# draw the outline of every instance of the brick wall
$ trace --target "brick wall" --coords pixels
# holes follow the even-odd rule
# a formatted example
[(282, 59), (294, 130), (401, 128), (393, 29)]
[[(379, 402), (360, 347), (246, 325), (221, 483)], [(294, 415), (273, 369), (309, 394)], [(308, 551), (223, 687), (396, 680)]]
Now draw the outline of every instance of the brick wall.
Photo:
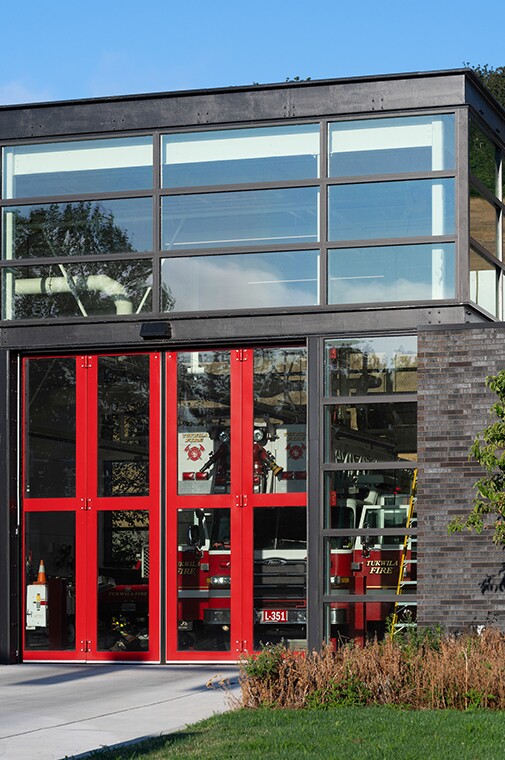
[(419, 336), (418, 446), (420, 465), (418, 496), (419, 547), (418, 584), (419, 605), (418, 618), (421, 625), (441, 624), (451, 629), (463, 629), (469, 626), (493, 622), (505, 630), (505, 551), (492, 545), (488, 531), (479, 536), (473, 533), (447, 535), (447, 522), (470, 505), (476, 490), (472, 486), (481, 473), (480, 467), (467, 456), (475, 435), (490, 422), (489, 409), (496, 397), (485, 388), (485, 377), (505, 367), (505, 324), (468, 328), (420, 329)]

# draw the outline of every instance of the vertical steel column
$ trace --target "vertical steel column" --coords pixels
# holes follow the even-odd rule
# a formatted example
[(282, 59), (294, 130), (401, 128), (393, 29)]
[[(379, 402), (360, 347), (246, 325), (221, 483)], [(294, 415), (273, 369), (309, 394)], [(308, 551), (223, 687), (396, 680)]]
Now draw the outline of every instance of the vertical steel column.
[(19, 573), (20, 535), (17, 496), (18, 491), (16, 458), (17, 454), (17, 424), (16, 420), (17, 384), (17, 368), (16, 361), (8, 351), (2, 350), (0, 356), (0, 479), (1, 485), (0, 493), (0, 663), (13, 663), (19, 659), (19, 618), (21, 606)]
[(323, 528), (321, 487), (320, 478), (320, 401), (321, 375), (319, 347), (319, 338), (308, 338), (308, 425), (307, 429), (308, 445), (308, 501), (307, 505), (308, 519), (308, 538), (307, 542), (308, 554), (307, 604), (308, 650), (319, 649), (323, 640), (323, 619), (322, 598), (323, 594), (322, 549), (321, 533)]

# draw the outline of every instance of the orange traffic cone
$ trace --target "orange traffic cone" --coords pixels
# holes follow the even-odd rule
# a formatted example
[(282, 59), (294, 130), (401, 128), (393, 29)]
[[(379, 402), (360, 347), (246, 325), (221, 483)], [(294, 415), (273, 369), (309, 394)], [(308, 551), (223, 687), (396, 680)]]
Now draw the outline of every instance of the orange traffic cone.
[(34, 585), (45, 585), (47, 581), (46, 582), (46, 577), (44, 561), (42, 560), (41, 559), (39, 566), (38, 575)]

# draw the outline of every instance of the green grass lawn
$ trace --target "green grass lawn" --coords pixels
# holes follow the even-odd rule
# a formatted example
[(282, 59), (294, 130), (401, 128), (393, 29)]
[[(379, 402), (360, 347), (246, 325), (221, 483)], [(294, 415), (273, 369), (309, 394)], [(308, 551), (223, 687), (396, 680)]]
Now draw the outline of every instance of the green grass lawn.
[(505, 713), (480, 710), (465, 712), (447, 711), (406, 711), (385, 707), (343, 707), (329, 710), (242, 710), (223, 714), (190, 726), (185, 731), (116, 750), (107, 750), (91, 755), (97, 760), (161, 760), (198, 758), (202, 760), (296, 760), (300, 758), (315, 758), (329, 760), (480, 760), (505, 760)]

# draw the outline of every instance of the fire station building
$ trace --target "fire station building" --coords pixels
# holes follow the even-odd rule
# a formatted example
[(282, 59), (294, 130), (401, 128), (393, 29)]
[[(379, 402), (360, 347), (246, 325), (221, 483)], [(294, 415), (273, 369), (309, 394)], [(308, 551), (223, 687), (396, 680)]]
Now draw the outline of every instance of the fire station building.
[(490, 623), (504, 625), (505, 563), (486, 535), (447, 535), (447, 522), (470, 505), (479, 468), (467, 458), (473, 437), (487, 422), (491, 399), (484, 378), (505, 366), (505, 333), (502, 318), (505, 113), (469, 70), (267, 85), (0, 107), (1, 180), (0, 465), (0, 661), (227, 661), (281, 640), (296, 650), (396, 633), (409, 627), (439, 624), (455, 629)]

